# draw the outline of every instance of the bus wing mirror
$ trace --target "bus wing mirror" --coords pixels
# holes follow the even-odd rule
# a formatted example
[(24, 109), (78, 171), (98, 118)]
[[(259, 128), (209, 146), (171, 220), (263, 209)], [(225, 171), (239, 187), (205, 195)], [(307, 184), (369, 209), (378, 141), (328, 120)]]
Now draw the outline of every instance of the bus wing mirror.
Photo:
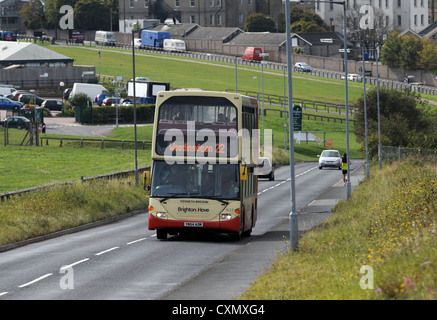
[(145, 171), (144, 176), (144, 188), (146, 191), (150, 191), (151, 179), (151, 172), (149, 171)]
[(247, 179), (247, 168), (248, 170), (247, 166), (241, 166), (240, 175), (240, 180), (242, 181), (246, 181)]

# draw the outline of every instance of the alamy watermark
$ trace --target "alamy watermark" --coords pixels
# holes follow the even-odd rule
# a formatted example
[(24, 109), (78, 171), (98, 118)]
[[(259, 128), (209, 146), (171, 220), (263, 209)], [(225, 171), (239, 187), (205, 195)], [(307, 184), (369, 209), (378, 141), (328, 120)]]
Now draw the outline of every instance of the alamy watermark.
[(360, 9), (359, 13), (363, 15), (360, 19), (360, 23), (359, 24), (361, 29), (366, 30), (373, 30), (375, 27), (375, 23), (374, 18), (375, 20), (374, 14), (374, 10), (372, 6), (370, 5), (364, 5), (360, 7)]
[(64, 14), (61, 18), (59, 22), (59, 25), (62, 30), (70, 29), (74, 29), (74, 10), (72, 6), (68, 5), (62, 5), (60, 9), (59, 13)]
[(360, 273), (365, 275), (361, 277), (360, 282), (360, 288), (364, 290), (368, 289), (373, 290), (374, 288), (374, 274), (373, 267), (372, 267), (368, 265), (363, 265), (360, 269)]

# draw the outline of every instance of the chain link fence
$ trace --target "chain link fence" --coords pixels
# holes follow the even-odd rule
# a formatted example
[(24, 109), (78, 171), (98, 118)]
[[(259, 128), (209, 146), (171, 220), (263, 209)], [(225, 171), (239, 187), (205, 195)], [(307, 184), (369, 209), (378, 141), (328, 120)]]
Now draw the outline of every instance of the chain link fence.
[(419, 157), (424, 158), (428, 160), (437, 160), (437, 150), (421, 149), (386, 146), (381, 146), (381, 156), (383, 161), (388, 162), (403, 160), (409, 157)]

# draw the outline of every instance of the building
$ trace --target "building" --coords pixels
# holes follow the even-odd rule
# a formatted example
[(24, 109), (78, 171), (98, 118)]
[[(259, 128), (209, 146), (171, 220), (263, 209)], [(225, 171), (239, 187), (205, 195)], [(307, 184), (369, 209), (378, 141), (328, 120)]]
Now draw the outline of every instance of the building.
[(17, 33), (24, 33), (25, 29), (19, 17), (19, 12), (23, 5), (29, 1), (23, 0), (5, 0), (0, 2), (0, 30), (8, 30), (13, 31)]
[(73, 66), (74, 59), (68, 57), (48, 49), (32, 43), (4, 41), (0, 41), (0, 83), (12, 85), (16, 88), (20, 88), (24, 89), (28, 88), (40, 90), (43, 88), (49, 89), (58, 87), (60, 82), (64, 82), (67, 86), (71, 86), (76, 82), (97, 82), (95, 66)]
[[(357, 19), (360, 19), (359, 10), (365, 5), (371, 5), (373, 9), (373, 18), (380, 17), (379, 25), (385, 27), (390, 31), (396, 31), (401, 33), (407, 30), (411, 30), (418, 33), (429, 26), (429, 19), (430, 11), (428, 7), (430, 1), (435, 2), (432, 0), (348, 0), (347, 2), (348, 20), (355, 11)], [(343, 6), (330, 3), (320, 2), (316, 1), (315, 6), (315, 12), (320, 15), (325, 22), (335, 31), (343, 33)]]
[(140, 25), (142, 20), (158, 19), (162, 23), (168, 18), (171, 24), (174, 18), (178, 23), (191, 24), (197, 24), (202, 27), (235, 27), (243, 29), (245, 20), (250, 14), (257, 13), (262, 13), (275, 19), (279, 12), (285, 12), (285, 7), (282, 0), (119, 0), (119, 23), (121, 32), (129, 32), (129, 21), (134, 21), (138, 20)]

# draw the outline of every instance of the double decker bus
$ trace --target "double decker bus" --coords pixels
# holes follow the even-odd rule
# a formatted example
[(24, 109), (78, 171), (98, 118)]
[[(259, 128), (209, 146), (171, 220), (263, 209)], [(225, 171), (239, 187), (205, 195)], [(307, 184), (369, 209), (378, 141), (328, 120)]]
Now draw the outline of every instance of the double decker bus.
[(154, 123), (152, 146), (152, 163), (150, 177), (146, 177), (146, 183), (150, 188), (148, 228), (156, 231), (158, 239), (166, 239), (169, 234), (174, 235), (186, 232), (199, 231), (226, 233), (237, 239), (243, 236), (250, 236), (257, 219), (257, 203), (258, 181), (256, 174), (259, 150), (258, 115), (258, 101), (253, 98), (234, 93), (206, 91), (198, 89), (185, 89), (181, 90), (159, 92), (157, 96)]

